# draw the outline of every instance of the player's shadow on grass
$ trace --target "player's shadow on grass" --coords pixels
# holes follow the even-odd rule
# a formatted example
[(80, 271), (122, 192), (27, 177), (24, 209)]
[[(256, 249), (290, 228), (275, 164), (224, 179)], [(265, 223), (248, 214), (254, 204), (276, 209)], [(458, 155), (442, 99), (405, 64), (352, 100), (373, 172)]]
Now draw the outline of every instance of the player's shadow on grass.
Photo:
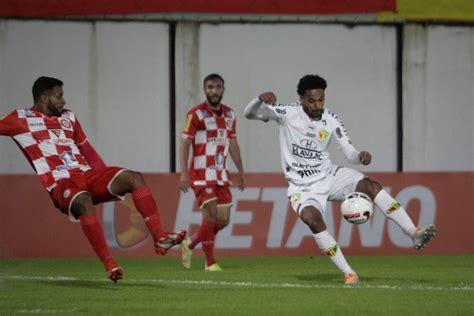
[(331, 283), (334, 281), (340, 281), (341, 277), (341, 276), (336, 274), (330, 273), (311, 273), (313, 274), (298, 275), (294, 276), (299, 280), (301, 281), (320, 282), (327, 282)]
[[(428, 279), (411, 279), (407, 277), (405, 278), (396, 278), (384, 276), (361, 276), (361, 281), (364, 282), (376, 283), (399, 282), (403, 283), (408, 284), (429, 285), (437, 282), (435, 279), (430, 280)], [(335, 282), (340, 283), (343, 278), (341, 274), (321, 273), (317, 274), (296, 275), (295, 278), (301, 281), (331, 283)]]
[(142, 283), (138, 282), (128, 283), (119, 281), (116, 285), (111, 281), (89, 280), (45, 280), (41, 281), (36, 282), (45, 285), (49, 285), (65, 287), (70, 288), (82, 288), (104, 290), (116, 290), (122, 288), (135, 288), (144, 287), (152, 289), (163, 288), (164, 286), (160, 284), (153, 284), (145, 282)]

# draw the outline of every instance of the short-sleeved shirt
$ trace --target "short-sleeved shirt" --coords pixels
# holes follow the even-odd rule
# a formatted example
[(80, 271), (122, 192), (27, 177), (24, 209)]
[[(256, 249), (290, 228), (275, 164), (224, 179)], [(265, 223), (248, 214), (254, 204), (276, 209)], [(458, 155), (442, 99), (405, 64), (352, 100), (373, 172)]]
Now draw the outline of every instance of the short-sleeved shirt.
[(230, 140), (236, 137), (236, 118), (232, 109), (225, 105), (221, 105), (221, 114), (217, 115), (205, 102), (192, 108), (187, 114), (186, 123), (181, 137), (191, 139), (193, 152), (190, 169), (190, 175), (193, 186), (201, 186), (214, 185), (225, 186), (230, 184), (229, 173), (227, 167), (227, 158)]
[(9, 136), (16, 142), (38, 175), (43, 186), (50, 192), (55, 186), (58, 180), (68, 178), (75, 173), (82, 173), (91, 169), (86, 160), (80, 152), (77, 146), (87, 141), (87, 139), (79, 122), (72, 111), (68, 110), (64, 110), (60, 116), (47, 116), (30, 108), (28, 109), (19, 109), (12, 112), (0, 120), (0, 135)]
[(346, 154), (353, 153), (358, 153), (352, 144), (343, 123), (337, 115), (327, 109), (325, 109), (320, 120), (311, 120), (304, 111), (302, 105), (298, 102), (288, 104), (278, 104), (274, 106), (264, 105), (276, 114), (273, 118), (279, 125), (279, 129), (282, 167), (285, 174), (286, 179), (290, 182), (297, 185), (302, 185), (314, 182), (325, 178), (328, 173), (334, 170), (333, 165), (329, 157), (327, 149), (331, 142), (335, 141)]

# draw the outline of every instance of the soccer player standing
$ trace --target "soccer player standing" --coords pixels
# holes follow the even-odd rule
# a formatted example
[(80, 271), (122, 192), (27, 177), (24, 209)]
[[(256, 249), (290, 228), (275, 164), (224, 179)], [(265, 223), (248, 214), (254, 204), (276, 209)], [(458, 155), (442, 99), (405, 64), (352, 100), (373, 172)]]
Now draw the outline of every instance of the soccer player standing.
[(71, 221), (80, 222), (83, 232), (97, 255), (104, 265), (110, 279), (115, 282), (122, 278), (123, 272), (111, 255), (104, 236), (103, 228), (94, 211), (95, 204), (116, 200), (127, 193), (131, 193), (136, 207), (142, 216), (153, 238), (156, 253), (163, 255), (173, 246), (180, 243), (184, 239), (186, 232), (168, 233), (163, 231), (157, 206), (149, 188), (140, 173), (119, 167), (107, 166), (89, 142), (74, 112), (64, 108), (66, 104), (63, 94), (63, 82), (55, 78), (41, 77), (34, 82), (32, 89), (34, 105), (29, 108), (15, 110), (0, 120), (0, 135), (9, 136), (15, 141), (38, 175), (40, 180), (58, 209), (69, 216)]
[(300, 101), (290, 104), (276, 104), (277, 98), (273, 92), (265, 92), (250, 102), (246, 107), (244, 113), (246, 118), (260, 120), (266, 122), (273, 120), (279, 125), (280, 142), (283, 170), (289, 185), (287, 193), (292, 207), (299, 217), (311, 230), (318, 246), (345, 275), (345, 284), (359, 284), (359, 277), (349, 265), (337, 243), (327, 230), (323, 217), (326, 207), (327, 201), (341, 201), (353, 191), (361, 192), (369, 196), (382, 212), (386, 216), (400, 226), (403, 231), (413, 239), (415, 249), (419, 250), (424, 248), (426, 243), (434, 237), (436, 230), (435, 225), (430, 225), (423, 229), (415, 226), (403, 207), (384, 190), (381, 185), (356, 170), (332, 164), (327, 149), (331, 141), (335, 141), (340, 147), (350, 163), (368, 165), (371, 161), (371, 154), (366, 151), (357, 151), (352, 144), (342, 122), (336, 114), (324, 108), (326, 80), (317, 75), (306, 75), (300, 79), (297, 89)]
[[(232, 197), (229, 187), (231, 183), (227, 166), (227, 158), (228, 152), (238, 170), (239, 189), (244, 190), (243, 169), (239, 146), (236, 139), (236, 118), (232, 109), (221, 103), (225, 90), (223, 78), (217, 74), (210, 74), (203, 80), (203, 89), (206, 96), (206, 101), (192, 108), (188, 111), (180, 148), (180, 160), (181, 166), (180, 189), (186, 193), (190, 186), (194, 192), (202, 214), (202, 222), (198, 231), (189, 239), (185, 239), (181, 245), (183, 266), (189, 269), (191, 265), (192, 250), (200, 241), (206, 258), (205, 271), (222, 271), (214, 256), (214, 245), (216, 234), (228, 225), (232, 203)], [(190, 168), (188, 168), (189, 149), (192, 145), (193, 152)]]

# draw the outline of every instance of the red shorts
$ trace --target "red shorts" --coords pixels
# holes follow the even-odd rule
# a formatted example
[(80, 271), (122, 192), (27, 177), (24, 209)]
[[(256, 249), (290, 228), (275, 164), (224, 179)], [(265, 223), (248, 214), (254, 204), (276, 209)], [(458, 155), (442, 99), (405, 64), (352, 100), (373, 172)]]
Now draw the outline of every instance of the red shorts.
[(209, 202), (217, 199), (217, 206), (228, 206), (232, 205), (232, 195), (230, 191), (229, 186), (219, 186), (215, 185), (213, 186), (194, 186), (192, 187), (194, 191), (197, 203), (201, 209), (205, 203)]
[(94, 169), (81, 173), (74, 174), (69, 178), (61, 179), (50, 193), (50, 195), (56, 207), (66, 214), (69, 214), (71, 220), (78, 220), (70, 213), (70, 209), (73, 199), (83, 192), (87, 192), (91, 195), (94, 205), (105, 202), (117, 200), (119, 196), (113, 195), (110, 191), (110, 185), (113, 179), (120, 173), (126, 169), (118, 167), (105, 167), (107, 168)]

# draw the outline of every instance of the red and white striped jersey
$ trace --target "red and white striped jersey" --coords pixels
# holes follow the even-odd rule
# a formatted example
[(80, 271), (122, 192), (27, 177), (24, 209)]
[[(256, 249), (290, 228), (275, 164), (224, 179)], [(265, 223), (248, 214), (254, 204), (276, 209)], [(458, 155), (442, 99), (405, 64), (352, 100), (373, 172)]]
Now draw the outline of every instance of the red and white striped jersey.
[(229, 150), (229, 140), (236, 137), (236, 118), (232, 109), (227, 106), (221, 104), (222, 113), (218, 115), (211, 110), (205, 102), (194, 107), (188, 112), (186, 122), (182, 136), (184, 138), (192, 139), (193, 156), (191, 162), (190, 175), (193, 185), (201, 186), (208, 185), (216, 185), (224, 186), (230, 184), (229, 173), (227, 169), (227, 157)]
[(77, 146), (86, 142), (87, 139), (79, 122), (72, 111), (64, 110), (60, 117), (52, 116), (47, 116), (31, 108), (29, 109), (19, 109), (14, 111), (0, 120), (0, 135), (9, 136), (16, 142), (38, 175), (43, 186), (49, 191), (53, 189), (59, 179), (68, 178), (74, 173), (81, 173), (91, 169), (86, 160), (80, 152)]

